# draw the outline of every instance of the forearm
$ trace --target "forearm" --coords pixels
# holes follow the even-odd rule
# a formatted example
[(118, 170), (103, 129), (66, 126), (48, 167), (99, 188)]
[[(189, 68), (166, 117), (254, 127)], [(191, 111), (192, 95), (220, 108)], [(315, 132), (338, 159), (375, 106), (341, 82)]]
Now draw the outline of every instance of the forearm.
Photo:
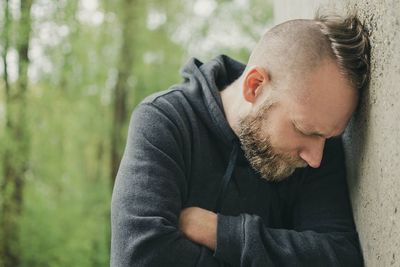
[(197, 243), (205, 246), (214, 251), (216, 246), (217, 226), (217, 214), (211, 211), (197, 207), (190, 207), (182, 210), (179, 220), (179, 228), (185, 235), (189, 239)]

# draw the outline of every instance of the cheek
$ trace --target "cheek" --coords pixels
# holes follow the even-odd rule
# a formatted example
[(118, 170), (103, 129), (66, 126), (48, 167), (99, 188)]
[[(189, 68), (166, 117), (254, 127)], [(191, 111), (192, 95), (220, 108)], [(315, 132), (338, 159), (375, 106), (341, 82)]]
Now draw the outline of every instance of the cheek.
[(265, 127), (264, 132), (266, 132), (270, 135), (271, 144), (276, 151), (285, 153), (294, 154), (299, 146), (299, 143), (301, 143), (301, 138), (297, 132), (293, 128), (290, 120), (282, 118), (279, 120), (272, 121), (267, 125)]

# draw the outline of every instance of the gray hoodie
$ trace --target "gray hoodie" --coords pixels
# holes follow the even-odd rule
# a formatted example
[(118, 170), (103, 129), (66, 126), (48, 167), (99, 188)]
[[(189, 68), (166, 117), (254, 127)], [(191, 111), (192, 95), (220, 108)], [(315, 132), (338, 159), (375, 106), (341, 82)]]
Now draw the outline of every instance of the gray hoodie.
[[(363, 266), (363, 260), (348, 195), (342, 143), (341, 138), (327, 139), (320, 168), (300, 168), (284, 181), (277, 183), (266, 181), (250, 166), (240, 146), (240, 142), (226, 120), (219, 91), (237, 79), (246, 66), (222, 54), (205, 64), (196, 59), (191, 59), (182, 70), (183, 82), (163, 91), (148, 96), (133, 111), (129, 127), (127, 142), (114, 187), (111, 206), (112, 237), (111, 244), (111, 267), (144, 266), (307, 266)], [(217, 242), (215, 252), (187, 239), (177, 226), (181, 209), (191, 206), (197, 206), (217, 213)]]

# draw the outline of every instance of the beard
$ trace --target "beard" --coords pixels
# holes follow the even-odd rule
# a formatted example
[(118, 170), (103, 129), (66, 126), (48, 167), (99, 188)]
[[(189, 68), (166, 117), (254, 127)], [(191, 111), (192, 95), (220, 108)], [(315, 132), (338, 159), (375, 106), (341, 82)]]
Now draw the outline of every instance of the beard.
[(298, 168), (308, 166), (302, 159), (286, 154), (276, 152), (271, 143), (271, 138), (269, 134), (262, 136), (262, 125), (263, 121), (268, 122), (268, 112), (274, 103), (265, 102), (262, 106), (256, 113), (255, 115), (250, 114), (239, 120), (238, 132), (238, 136), (241, 142), (241, 146), (247, 159), (252, 167), (258, 172), (259, 172), (262, 178), (274, 182), (278, 182), (283, 180), (288, 177)]

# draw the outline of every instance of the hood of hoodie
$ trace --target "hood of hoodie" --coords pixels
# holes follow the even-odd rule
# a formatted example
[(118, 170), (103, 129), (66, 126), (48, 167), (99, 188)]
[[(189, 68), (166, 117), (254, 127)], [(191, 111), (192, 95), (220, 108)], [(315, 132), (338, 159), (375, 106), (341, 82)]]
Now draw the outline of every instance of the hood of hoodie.
[(245, 69), (246, 65), (225, 55), (220, 55), (205, 63), (195, 58), (190, 59), (182, 69), (181, 74), (184, 79), (184, 83), (185, 89), (183, 93), (196, 111), (198, 115), (206, 124), (214, 134), (220, 138), (221, 142), (225, 144), (228, 148), (233, 149), (234, 146), (238, 146), (238, 153), (237, 164), (248, 164), (240, 147), (240, 140), (230, 126), (226, 118), (220, 92), (239, 77)]
[(249, 165), (241, 148), (239, 139), (230, 126), (226, 118), (220, 92), (239, 77), (245, 69), (246, 65), (225, 55), (221, 55), (204, 64), (197, 59), (193, 58), (182, 68), (181, 74), (184, 79), (185, 90), (181, 90), (199, 116), (216, 136), (226, 145), (226, 149), (230, 151), (228, 162), (219, 190), (216, 210), (218, 213), (227, 188), (231, 180), (235, 165)]

